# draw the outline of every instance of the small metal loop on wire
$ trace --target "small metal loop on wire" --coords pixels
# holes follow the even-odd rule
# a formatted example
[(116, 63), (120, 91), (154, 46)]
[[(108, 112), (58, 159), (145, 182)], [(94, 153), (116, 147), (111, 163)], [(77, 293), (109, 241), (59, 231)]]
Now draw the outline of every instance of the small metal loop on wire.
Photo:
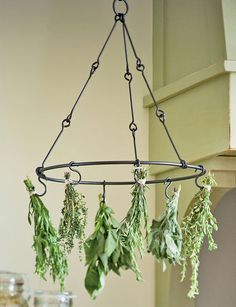
[(140, 58), (137, 58), (136, 65), (136, 69), (139, 71), (143, 72), (145, 69), (145, 67), (142, 63)]
[(124, 75), (125, 80), (126, 80), (130, 82), (131, 82), (133, 78), (131, 73), (130, 72), (126, 72)]
[(184, 160), (180, 160), (181, 165), (182, 163), (182, 168), (186, 169), (187, 167), (187, 162)]
[(161, 122), (161, 123), (165, 123), (166, 119), (166, 115), (164, 111), (159, 109), (158, 107), (156, 110), (156, 115), (159, 119)]
[[(125, 16), (128, 12), (129, 9), (128, 4), (126, 0), (114, 0), (113, 3), (113, 10), (116, 16), (122, 15)], [(123, 12), (118, 11), (117, 7), (117, 3), (120, 3), (118, 2), (123, 2), (124, 5)]]
[(133, 122), (131, 122), (129, 126), (129, 130), (133, 132), (136, 132), (138, 128), (137, 125)]
[(90, 72), (91, 75), (94, 74), (95, 70), (96, 71), (99, 66), (99, 61), (96, 61), (92, 64)]
[(72, 160), (69, 164), (69, 169), (73, 172), (77, 173), (79, 177), (80, 178), (76, 181), (73, 180), (72, 184), (74, 185), (78, 185), (81, 181), (82, 177), (80, 172), (76, 169), (72, 168), (72, 167), (75, 162), (73, 161)]
[(172, 182), (170, 178), (166, 178), (165, 182), (163, 183), (166, 185), (165, 188), (165, 195), (167, 199), (170, 199), (171, 198), (168, 193), (169, 188)]
[(70, 127), (71, 121), (68, 117), (66, 118), (62, 121), (62, 128), (66, 128)]
[(199, 174), (195, 179), (195, 183), (197, 187), (201, 190), (205, 187), (204, 186), (200, 184), (199, 183), (199, 179), (206, 173), (206, 169), (202, 166), (204, 165), (199, 165), (197, 166), (201, 168), (201, 172)]

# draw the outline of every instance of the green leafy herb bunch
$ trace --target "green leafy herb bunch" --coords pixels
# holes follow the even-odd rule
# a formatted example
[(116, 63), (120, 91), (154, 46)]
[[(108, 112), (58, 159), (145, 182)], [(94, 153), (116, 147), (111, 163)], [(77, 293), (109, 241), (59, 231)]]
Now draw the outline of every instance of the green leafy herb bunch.
[(114, 212), (111, 208), (107, 206), (106, 202), (101, 193), (99, 196), (99, 209), (96, 215), (95, 220), (95, 229), (92, 235), (86, 240), (84, 245), (86, 257), (86, 264), (88, 267), (85, 279), (85, 286), (88, 292), (94, 300), (99, 293), (103, 290), (105, 282), (105, 277), (113, 268), (116, 272), (116, 267), (119, 254), (118, 236), (117, 233), (120, 225), (113, 216)]
[(182, 244), (182, 234), (180, 226), (178, 222), (178, 203), (181, 187), (174, 191), (173, 196), (169, 199), (167, 199), (166, 208), (164, 212), (160, 216), (156, 221), (155, 218), (152, 222), (151, 230), (148, 236), (148, 247), (150, 252), (155, 256), (158, 261), (162, 261), (163, 265), (163, 271), (167, 270), (166, 269), (166, 261), (174, 265), (179, 263), (180, 259)]
[(85, 199), (83, 194), (77, 192), (70, 180), (70, 173), (66, 172), (65, 175), (65, 181), (66, 185), (65, 188), (65, 196), (64, 203), (62, 211), (62, 217), (60, 221), (59, 230), (60, 242), (68, 254), (69, 254), (74, 246), (74, 239), (78, 240), (78, 244), (80, 255), (82, 251), (85, 238), (85, 230), (87, 223), (87, 209)]
[(217, 247), (212, 235), (214, 230), (218, 229), (216, 220), (211, 211), (211, 205), (210, 196), (212, 187), (216, 185), (213, 175), (210, 174), (204, 178), (203, 183), (203, 188), (196, 194), (194, 199), (194, 203), (190, 211), (183, 220), (182, 224), (183, 244), (181, 256), (182, 271), (181, 275), (181, 282), (186, 278), (187, 262), (190, 262), (192, 271), (190, 291), (188, 293), (188, 297), (193, 298), (199, 293), (198, 284), (198, 272), (200, 263), (199, 258), (199, 253), (205, 237), (207, 237), (209, 245), (208, 246), (211, 251), (216, 249)]
[(24, 182), (28, 191), (30, 194), (30, 201), (28, 217), (29, 224), (31, 225), (33, 218), (34, 226), (33, 247), (35, 251), (36, 255), (35, 268), (35, 273), (45, 280), (47, 271), (52, 276), (54, 283), (56, 280), (60, 280), (61, 292), (64, 288), (64, 283), (65, 277), (68, 273), (68, 268), (67, 259), (62, 250), (59, 243), (59, 238), (58, 234), (56, 230), (53, 226), (50, 218), (48, 209), (46, 208), (41, 199), (35, 192), (35, 188), (28, 177)]
[[(146, 197), (145, 198), (146, 186), (147, 170), (142, 166), (136, 168), (134, 172), (135, 180), (136, 181), (132, 189), (131, 196), (132, 194), (132, 203), (130, 208), (119, 230), (119, 240), (121, 251), (120, 257), (118, 263), (119, 268), (130, 269), (136, 274), (136, 278), (138, 281), (142, 279), (141, 273), (137, 263), (136, 256), (136, 251), (137, 249), (142, 257), (145, 250), (144, 246), (143, 237), (147, 238), (148, 230), (148, 213)], [(145, 232), (143, 235), (143, 231)]]

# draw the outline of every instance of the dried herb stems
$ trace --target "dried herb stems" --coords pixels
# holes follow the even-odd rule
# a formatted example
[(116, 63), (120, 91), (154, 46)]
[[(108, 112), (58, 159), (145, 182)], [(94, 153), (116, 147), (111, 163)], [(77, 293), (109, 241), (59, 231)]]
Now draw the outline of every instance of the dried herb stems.
[(67, 260), (60, 246), (58, 234), (56, 230), (53, 226), (50, 218), (48, 209), (47, 209), (38, 195), (34, 193), (35, 189), (28, 177), (24, 182), (26, 187), (30, 194), (30, 201), (28, 217), (29, 224), (31, 225), (33, 218), (34, 226), (33, 247), (36, 253), (35, 272), (42, 278), (46, 281), (46, 273), (48, 272), (52, 276), (54, 283), (56, 280), (60, 280), (61, 292), (64, 288), (64, 283), (65, 277), (68, 273), (68, 267)]
[(215, 250), (217, 246), (212, 236), (213, 231), (218, 229), (216, 220), (211, 211), (211, 204), (210, 197), (211, 189), (216, 183), (212, 175), (210, 173), (203, 181), (203, 189), (198, 192), (195, 196), (193, 206), (190, 211), (183, 220), (182, 224), (183, 244), (181, 255), (182, 272), (182, 276), (181, 280), (183, 281), (186, 276), (187, 264), (188, 260), (190, 262), (192, 271), (190, 291), (188, 293), (188, 297), (193, 298), (199, 293), (198, 284), (199, 256), (200, 250), (203, 243), (205, 236), (208, 240), (209, 246), (209, 250)]
[(78, 242), (79, 253), (81, 254), (82, 252), (85, 236), (85, 230), (87, 223), (87, 209), (84, 195), (76, 191), (70, 179), (70, 173), (66, 172), (65, 175), (65, 197), (62, 212), (62, 217), (60, 221), (59, 230), (60, 242), (63, 247), (68, 254), (70, 253), (74, 246), (74, 240), (76, 239)]
[(143, 239), (143, 237), (147, 238), (148, 230), (148, 214), (147, 203), (145, 195), (146, 189), (146, 184), (147, 170), (143, 167), (137, 167), (134, 171), (135, 183), (132, 189), (131, 196), (132, 194), (132, 203), (130, 208), (119, 230), (120, 255), (118, 263), (119, 268), (130, 269), (136, 274), (136, 278), (138, 281), (142, 279), (141, 273), (137, 263), (136, 256), (136, 251), (137, 249), (142, 257), (145, 250)]

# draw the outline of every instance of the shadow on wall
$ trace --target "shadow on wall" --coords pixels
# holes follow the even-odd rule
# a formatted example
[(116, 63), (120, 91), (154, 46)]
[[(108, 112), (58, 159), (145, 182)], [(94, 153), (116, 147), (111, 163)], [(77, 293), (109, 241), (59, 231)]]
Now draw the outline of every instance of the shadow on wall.
[(236, 307), (236, 293), (235, 289), (236, 281), (236, 266), (235, 262), (236, 248), (236, 225), (235, 221), (236, 211), (236, 189), (233, 189), (224, 195), (217, 205), (214, 214), (218, 222), (219, 229), (214, 236), (218, 246), (217, 250), (213, 252), (209, 252), (205, 241), (201, 252), (200, 259), (201, 264), (200, 267), (199, 281), (200, 289), (200, 294), (197, 299), (196, 303), (196, 307), (220, 307), (224, 306), (229, 307)]
[(183, 283), (180, 282), (181, 270), (180, 266), (171, 267), (170, 278), (170, 285), (168, 301), (168, 307), (236, 307), (236, 293), (235, 289), (236, 279), (236, 267), (235, 263), (236, 245), (236, 225), (235, 221), (236, 211), (236, 189), (220, 188), (214, 188), (211, 197), (214, 214), (218, 222), (218, 226), (219, 230), (213, 234), (215, 240), (218, 245), (218, 249), (212, 252), (208, 251), (207, 241), (203, 244), (200, 255), (199, 289), (200, 294), (196, 298), (196, 300), (187, 298), (187, 294), (189, 290), (191, 269), (187, 270), (187, 276)]

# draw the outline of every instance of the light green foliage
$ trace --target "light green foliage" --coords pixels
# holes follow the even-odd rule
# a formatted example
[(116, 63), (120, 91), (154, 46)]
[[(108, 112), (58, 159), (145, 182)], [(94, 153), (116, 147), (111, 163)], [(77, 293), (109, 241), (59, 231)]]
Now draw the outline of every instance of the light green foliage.
[(213, 250), (217, 248), (217, 246), (212, 236), (213, 230), (217, 230), (217, 222), (211, 211), (211, 207), (210, 194), (212, 186), (217, 185), (212, 175), (210, 174), (204, 178), (203, 183), (204, 188), (202, 189), (195, 195), (194, 204), (190, 211), (187, 215), (183, 220), (182, 224), (183, 244), (181, 256), (182, 272), (182, 276), (181, 280), (183, 281), (186, 277), (187, 263), (189, 259), (191, 266), (192, 270), (190, 291), (188, 293), (188, 297), (193, 298), (199, 293), (198, 284), (199, 256), (200, 250), (203, 243), (205, 237), (207, 237), (209, 245), (209, 250)]
[(60, 221), (59, 230), (60, 242), (62, 246), (63, 246), (67, 253), (71, 253), (71, 251), (74, 246), (74, 239), (78, 240), (79, 251), (81, 255), (85, 237), (85, 228), (87, 224), (87, 210), (86, 205), (83, 194), (77, 192), (72, 184), (69, 180), (70, 176), (70, 173), (65, 173), (66, 185), (65, 190), (65, 194), (64, 205), (62, 211), (62, 217)]
[(134, 174), (136, 182), (133, 187), (131, 195), (132, 195), (132, 204), (123, 222), (119, 231), (119, 235), (121, 250), (121, 254), (118, 263), (119, 267), (126, 269), (131, 269), (136, 275), (137, 280), (142, 280), (141, 273), (138, 266), (136, 259), (136, 250), (138, 249), (142, 257), (144, 252), (143, 233), (143, 228), (145, 232), (145, 237), (147, 237), (148, 231), (148, 220), (147, 203), (145, 195), (146, 187), (145, 183), (147, 175), (147, 171), (144, 167), (140, 167), (135, 169)]
[(178, 203), (180, 191), (180, 187), (176, 190), (171, 198), (167, 200), (166, 209), (157, 220), (153, 220), (152, 223), (151, 230), (148, 236), (148, 248), (151, 253), (155, 256), (157, 260), (163, 262), (163, 271), (167, 270), (165, 260), (169, 261), (169, 263), (174, 264), (179, 263), (180, 259), (182, 244), (182, 232), (177, 220), (178, 216)]
[(86, 257), (86, 264), (88, 267), (85, 279), (85, 286), (87, 290), (93, 299), (101, 292), (104, 287), (105, 277), (111, 269), (112, 270), (116, 271), (118, 257), (117, 256), (117, 252), (119, 255), (119, 248), (117, 231), (120, 225), (113, 217), (114, 212), (111, 208), (107, 206), (101, 195), (99, 195), (100, 201), (100, 206), (95, 218), (95, 229), (92, 235), (86, 240), (84, 245)]
[(33, 217), (34, 225), (33, 247), (36, 253), (35, 273), (45, 280), (47, 280), (45, 276), (48, 271), (52, 277), (54, 282), (59, 279), (61, 288), (62, 291), (64, 288), (64, 283), (65, 277), (68, 273), (68, 267), (67, 260), (63, 252), (60, 247), (58, 234), (55, 228), (54, 228), (50, 219), (49, 212), (38, 195), (33, 193), (35, 189), (31, 181), (27, 178), (24, 182), (26, 187), (30, 194), (30, 202), (28, 218), (29, 224), (31, 225)]

